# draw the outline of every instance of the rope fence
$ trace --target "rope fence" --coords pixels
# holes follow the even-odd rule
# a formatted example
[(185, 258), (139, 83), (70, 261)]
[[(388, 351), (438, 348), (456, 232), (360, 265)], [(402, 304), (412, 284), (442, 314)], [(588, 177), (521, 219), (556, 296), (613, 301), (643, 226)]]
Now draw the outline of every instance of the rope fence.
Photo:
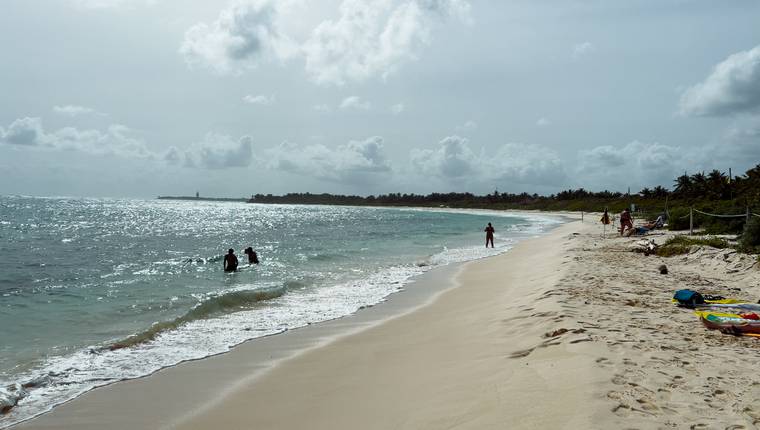
[(707, 213), (696, 209), (693, 209), (693, 211), (704, 215), (713, 217), (722, 218), (746, 218), (747, 214), (728, 215), (714, 214)]
[(760, 217), (760, 215), (752, 212), (751, 213), (748, 206), (745, 214), (713, 214), (705, 212), (692, 208), (691, 207), (689, 214), (679, 218), (679, 219), (683, 219), (689, 216), (689, 223), (690, 235), (693, 235), (693, 229), (694, 231), (693, 222), (694, 222), (693, 218), (694, 212), (707, 216), (711, 217), (720, 218), (746, 218), (747, 222), (749, 222), (751, 216)]

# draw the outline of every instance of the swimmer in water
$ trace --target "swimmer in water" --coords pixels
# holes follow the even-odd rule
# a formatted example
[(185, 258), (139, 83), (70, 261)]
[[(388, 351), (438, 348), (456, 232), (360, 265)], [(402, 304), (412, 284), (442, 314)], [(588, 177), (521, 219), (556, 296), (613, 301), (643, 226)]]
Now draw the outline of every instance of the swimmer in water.
[(223, 265), (225, 272), (233, 272), (237, 270), (238, 260), (234, 253), (234, 249), (229, 249), (227, 255), (225, 255)]
[(253, 247), (249, 247), (244, 250), (244, 253), (249, 256), (248, 257), (249, 264), (259, 264), (259, 262), (257, 254), (252, 248)]

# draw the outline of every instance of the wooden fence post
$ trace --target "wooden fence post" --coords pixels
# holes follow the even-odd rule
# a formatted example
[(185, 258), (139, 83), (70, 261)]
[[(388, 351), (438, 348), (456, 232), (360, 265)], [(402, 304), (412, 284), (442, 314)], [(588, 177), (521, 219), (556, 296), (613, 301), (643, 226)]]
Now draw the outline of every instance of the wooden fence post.
[(690, 235), (693, 235), (693, 207), (690, 207), (690, 212), (689, 216), (690, 222), (689, 220), (690, 226)]

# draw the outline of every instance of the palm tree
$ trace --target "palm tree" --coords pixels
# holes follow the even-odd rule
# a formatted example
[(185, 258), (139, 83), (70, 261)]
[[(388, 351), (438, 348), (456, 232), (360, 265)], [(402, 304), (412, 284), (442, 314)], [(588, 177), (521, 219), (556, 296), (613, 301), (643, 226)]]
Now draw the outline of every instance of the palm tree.
[(694, 189), (694, 185), (691, 177), (684, 173), (684, 175), (679, 176), (675, 181), (674, 194), (678, 197), (685, 198), (689, 198), (693, 193)]
[(691, 176), (692, 188), (692, 195), (689, 197), (696, 197), (705, 196), (708, 191), (708, 185), (707, 176), (702, 172), (698, 172)]
[(663, 187), (659, 185), (653, 189), (652, 193), (655, 198), (662, 198), (667, 196), (669, 192), (668, 191), (668, 190)]
[(723, 173), (716, 169), (714, 169), (706, 176), (707, 184), (707, 197), (718, 199), (727, 199), (729, 194), (727, 176)]

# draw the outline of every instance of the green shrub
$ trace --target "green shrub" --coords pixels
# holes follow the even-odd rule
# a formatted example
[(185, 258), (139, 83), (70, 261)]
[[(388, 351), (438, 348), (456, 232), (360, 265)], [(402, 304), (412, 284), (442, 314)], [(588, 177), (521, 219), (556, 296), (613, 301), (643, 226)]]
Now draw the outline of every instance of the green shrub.
[(758, 252), (760, 249), (760, 217), (751, 217), (750, 221), (745, 224), (744, 229), (741, 235), (739, 242), (741, 249), (747, 252)]
[(689, 230), (689, 208), (685, 207), (677, 207), (679, 208), (674, 208), (669, 211), (670, 216), (668, 220), (668, 226), (669, 230)]
[(713, 237), (700, 238), (695, 238), (679, 235), (669, 239), (661, 246), (657, 248), (656, 255), (664, 257), (669, 257), (677, 255), (687, 254), (693, 245), (708, 246), (721, 249), (732, 247), (725, 239)]

